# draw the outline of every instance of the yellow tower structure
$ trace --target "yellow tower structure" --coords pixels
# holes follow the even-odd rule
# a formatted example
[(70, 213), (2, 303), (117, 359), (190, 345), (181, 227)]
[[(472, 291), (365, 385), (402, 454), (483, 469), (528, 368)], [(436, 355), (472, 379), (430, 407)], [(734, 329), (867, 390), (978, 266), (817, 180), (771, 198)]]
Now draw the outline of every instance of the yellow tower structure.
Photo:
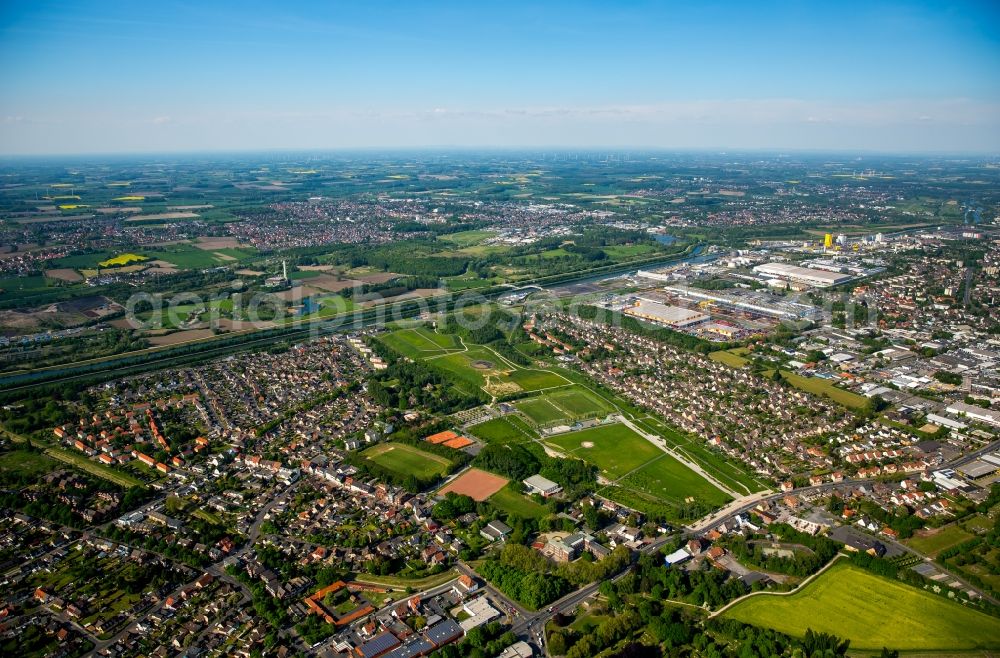
[(834, 243), (833, 237), (831, 233), (826, 233), (824, 237), (824, 247), (827, 249), (831, 249)]

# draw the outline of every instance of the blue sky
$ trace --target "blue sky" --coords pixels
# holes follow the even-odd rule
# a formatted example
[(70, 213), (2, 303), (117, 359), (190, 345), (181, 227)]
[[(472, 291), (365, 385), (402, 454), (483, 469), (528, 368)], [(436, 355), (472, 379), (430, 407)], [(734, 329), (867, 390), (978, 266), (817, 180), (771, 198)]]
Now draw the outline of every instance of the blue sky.
[(456, 146), (526, 146), (825, 149), (1000, 152), (1000, 2), (733, 2), (621, 3), (249, 2), (3, 2), (0, 6), (0, 153), (84, 153), (234, 149)]

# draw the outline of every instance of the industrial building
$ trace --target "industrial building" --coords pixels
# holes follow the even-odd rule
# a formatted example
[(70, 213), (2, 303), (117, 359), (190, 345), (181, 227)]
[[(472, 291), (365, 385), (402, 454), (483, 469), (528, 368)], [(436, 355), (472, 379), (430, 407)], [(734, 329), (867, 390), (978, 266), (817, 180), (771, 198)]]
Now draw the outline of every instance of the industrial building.
[(854, 277), (850, 275), (822, 270), (801, 267), (785, 263), (772, 262), (753, 267), (753, 271), (758, 274), (819, 287), (829, 287), (850, 281)]
[(666, 291), (681, 297), (708, 301), (737, 310), (764, 316), (786, 320), (810, 319), (819, 315), (820, 309), (814, 306), (790, 301), (765, 294), (739, 291), (720, 292), (705, 290), (676, 285), (665, 287)]
[(956, 402), (949, 405), (946, 409), (947, 412), (992, 425), (1000, 427), (1000, 411), (985, 408), (963, 402)]
[(639, 298), (633, 306), (626, 307), (623, 312), (628, 315), (678, 328), (687, 328), (709, 320), (710, 316), (706, 314), (686, 308), (664, 304), (652, 300)]
[(700, 329), (705, 332), (719, 335), (725, 338), (730, 339), (735, 337), (740, 333), (741, 329), (731, 325), (718, 322), (711, 322), (701, 326)]

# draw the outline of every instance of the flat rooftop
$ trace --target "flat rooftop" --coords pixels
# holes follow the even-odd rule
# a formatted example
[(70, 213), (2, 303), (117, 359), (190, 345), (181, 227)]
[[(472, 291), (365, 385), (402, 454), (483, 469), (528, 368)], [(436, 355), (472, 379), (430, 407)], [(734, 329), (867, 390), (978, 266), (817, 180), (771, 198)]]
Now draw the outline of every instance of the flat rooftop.
[(846, 274), (819, 269), (802, 267), (786, 263), (773, 262), (755, 266), (753, 270), (758, 273), (817, 283), (824, 285), (835, 285), (850, 280), (852, 276)]
[(640, 299), (635, 305), (624, 309), (624, 313), (665, 323), (674, 326), (685, 326), (709, 320), (710, 316), (706, 314), (686, 308), (672, 305), (668, 305), (648, 299)]

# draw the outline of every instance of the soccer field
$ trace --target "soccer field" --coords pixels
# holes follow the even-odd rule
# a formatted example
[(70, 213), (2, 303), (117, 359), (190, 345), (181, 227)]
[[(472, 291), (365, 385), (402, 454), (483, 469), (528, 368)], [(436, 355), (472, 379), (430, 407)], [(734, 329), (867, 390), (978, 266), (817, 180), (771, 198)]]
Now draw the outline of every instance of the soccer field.
[(546, 439), (546, 442), (571, 455), (596, 465), (600, 470), (600, 474), (610, 479), (616, 479), (665, 454), (658, 448), (622, 424), (616, 423), (563, 434)]
[(614, 408), (610, 403), (580, 386), (576, 385), (549, 391), (536, 397), (518, 402), (514, 405), (535, 424), (543, 427), (561, 423), (569, 423), (578, 419), (602, 416), (612, 412)]
[(400, 443), (387, 443), (374, 446), (362, 454), (369, 460), (403, 476), (412, 475), (422, 479), (446, 474), (452, 463), (443, 457), (428, 453), (406, 444)]
[(546, 426), (566, 419), (566, 414), (564, 410), (553, 404), (547, 396), (539, 397), (521, 401), (515, 404), (516, 408), (524, 414), (529, 419), (537, 425)]
[(481, 440), (491, 443), (522, 443), (538, 436), (521, 419), (511, 416), (494, 419), (469, 427), (468, 432)]
[(899, 650), (949, 651), (1000, 648), (1000, 619), (963, 607), (959, 604), (899, 582), (876, 576), (851, 565), (842, 559), (803, 589), (789, 596), (760, 595), (748, 598), (725, 612), (723, 616), (800, 637), (810, 628), (818, 632), (826, 632), (850, 640), (852, 649), (880, 650), (883, 646)]

